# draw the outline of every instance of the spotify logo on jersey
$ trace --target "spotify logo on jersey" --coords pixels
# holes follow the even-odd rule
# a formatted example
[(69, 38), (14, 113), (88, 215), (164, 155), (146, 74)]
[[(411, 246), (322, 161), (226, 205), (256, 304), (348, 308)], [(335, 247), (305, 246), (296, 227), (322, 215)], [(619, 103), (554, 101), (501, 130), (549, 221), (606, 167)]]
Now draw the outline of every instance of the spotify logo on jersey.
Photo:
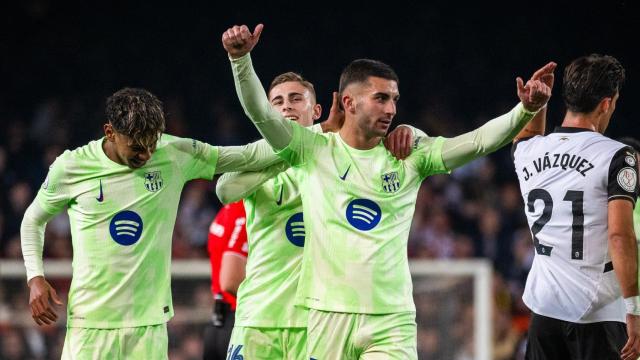
[(111, 220), (109, 228), (112, 239), (120, 245), (128, 246), (134, 244), (140, 239), (143, 228), (143, 223), (141, 217), (133, 211), (126, 210), (118, 213)]
[(285, 231), (287, 237), (290, 242), (294, 245), (300, 247), (304, 247), (305, 235), (305, 229), (303, 219), (303, 213), (301, 212), (293, 215), (289, 218), (286, 224)]
[(380, 207), (373, 201), (366, 199), (354, 199), (348, 205), (346, 211), (346, 217), (349, 223), (358, 230), (367, 231), (376, 227), (380, 221), (382, 213)]

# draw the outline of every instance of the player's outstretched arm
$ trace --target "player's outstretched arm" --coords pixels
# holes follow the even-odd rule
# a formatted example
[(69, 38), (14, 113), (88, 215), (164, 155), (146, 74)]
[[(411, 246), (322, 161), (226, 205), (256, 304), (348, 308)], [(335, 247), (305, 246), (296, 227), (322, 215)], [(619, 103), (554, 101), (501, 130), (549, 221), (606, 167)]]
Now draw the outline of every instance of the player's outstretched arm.
[(230, 172), (223, 175), (219, 178), (216, 187), (216, 193), (219, 199), (223, 204), (227, 204), (235, 202), (245, 198), (254, 193), (263, 184), (289, 168), (289, 164), (283, 160), (278, 163), (260, 171), (250, 172)]
[(284, 161), (274, 153), (272, 148), (265, 140), (250, 143), (242, 146), (222, 146), (218, 147), (218, 157), (215, 172), (217, 174), (230, 172), (249, 171), (260, 171), (280, 162)]
[(284, 149), (291, 142), (293, 131), (290, 122), (272, 108), (267, 96), (253, 68), (249, 52), (254, 48), (258, 41), (263, 28), (263, 24), (259, 24), (252, 34), (245, 25), (231, 27), (222, 35), (222, 43), (230, 58), (234, 77), (234, 82), (239, 99), (246, 114), (256, 126), (261, 134), (276, 151)]
[(39, 205), (37, 197), (25, 212), (21, 226), (21, 243), (23, 256), (27, 274), (28, 285), (30, 290), (29, 302), (33, 319), (38, 325), (51, 324), (55, 322), (58, 317), (53, 305), (63, 305), (55, 290), (44, 278), (42, 254), (44, 242), (44, 234), (46, 223), (55, 216), (48, 213)]
[[(522, 80), (517, 78), (517, 92), (521, 102), (508, 113), (491, 120), (479, 128), (470, 132), (444, 141), (442, 151), (442, 158), (447, 169), (451, 170), (463, 165), (477, 158), (488, 154), (500, 148), (510, 142), (536, 114), (539, 110), (545, 106), (551, 95), (551, 88), (540, 79), (536, 80), (529, 80), (526, 84), (522, 84)], [(556, 64), (552, 62), (535, 72), (541, 78), (547, 74), (552, 73), (555, 68)]]

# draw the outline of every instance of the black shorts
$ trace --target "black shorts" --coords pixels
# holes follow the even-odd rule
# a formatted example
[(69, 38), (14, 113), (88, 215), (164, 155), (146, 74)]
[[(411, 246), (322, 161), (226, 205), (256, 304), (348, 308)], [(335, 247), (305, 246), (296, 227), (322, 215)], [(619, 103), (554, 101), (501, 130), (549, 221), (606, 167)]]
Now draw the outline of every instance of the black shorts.
[(214, 326), (210, 320), (204, 330), (203, 349), (203, 360), (223, 360), (227, 359), (227, 352), (229, 343), (235, 320), (235, 311), (233, 311), (227, 306), (223, 309), (224, 319), (224, 324), (220, 327)]
[(625, 323), (612, 321), (583, 324), (564, 321), (532, 313), (532, 318), (529, 328), (525, 359), (536, 360), (566, 359), (595, 360), (620, 359), (620, 353), (627, 341), (628, 337)]

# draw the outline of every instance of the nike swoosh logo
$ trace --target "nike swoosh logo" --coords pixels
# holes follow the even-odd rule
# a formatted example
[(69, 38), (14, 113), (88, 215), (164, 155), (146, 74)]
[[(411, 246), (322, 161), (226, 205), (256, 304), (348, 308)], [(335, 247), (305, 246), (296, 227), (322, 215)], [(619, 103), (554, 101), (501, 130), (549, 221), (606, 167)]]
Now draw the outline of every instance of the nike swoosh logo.
[(345, 172), (344, 175), (340, 176), (339, 176), (342, 181), (343, 179), (343, 182), (346, 178), (351, 166), (351, 163)]
[(100, 189), (99, 197), (98, 197), (95, 199), (99, 202), (103, 202), (104, 199), (102, 186), (101, 179), (100, 181), (100, 186), (99, 191)]
[(281, 184), (281, 189), (280, 193), (279, 198), (276, 202), (276, 203), (279, 207), (282, 203), (283, 191), (284, 186), (282, 185)]

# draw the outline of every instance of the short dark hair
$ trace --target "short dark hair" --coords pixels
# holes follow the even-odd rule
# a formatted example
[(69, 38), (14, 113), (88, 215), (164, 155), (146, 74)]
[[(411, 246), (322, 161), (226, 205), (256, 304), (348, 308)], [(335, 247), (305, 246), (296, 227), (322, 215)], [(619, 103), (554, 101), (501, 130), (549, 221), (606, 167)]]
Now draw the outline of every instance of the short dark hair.
[(563, 96), (566, 107), (569, 111), (581, 113), (591, 113), (604, 97), (613, 97), (620, 89), (625, 79), (625, 71), (623, 67), (617, 59), (608, 55), (593, 54), (581, 57), (575, 60), (565, 68), (563, 80)]
[(392, 80), (399, 84), (399, 80), (397, 75), (393, 69), (388, 65), (378, 60), (364, 59), (358, 59), (351, 62), (342, 72), (340, 77), (339, 88), (340, 95), (347, 86), (353, 83), (363, 83), (367, 81), (369, 77), (378, 77), (389, 80)]
[(269, 98), (272, 89), (276, 86), (286, 82), (297, 82), (309, 90), (313, 97), (314, 101), (316, 100), (316, 93), (313, 84), (304, 78), (300, 74), (293, 72), (286, 72), (279, 75), (274, 78), (271, 83), (269, 87), (268, 92)]
[(156, 143), (162, 133), (165, 129), (165, 119), (162, 102), (155, 96), (146, 90), (138, 88), (123, 88), (112, 95), (107, 99), (105, 113), (107, 121), (113, 126), (114, 130), (131, 138), (135, 143), (146, 147), (150, 147)]
[(623, 137), (619, 139), (618, 140), (618, 141), (626, 145), (631, 146), (635, 151), (640, 153), (640, 141), (634, 138), (630, 137)]

